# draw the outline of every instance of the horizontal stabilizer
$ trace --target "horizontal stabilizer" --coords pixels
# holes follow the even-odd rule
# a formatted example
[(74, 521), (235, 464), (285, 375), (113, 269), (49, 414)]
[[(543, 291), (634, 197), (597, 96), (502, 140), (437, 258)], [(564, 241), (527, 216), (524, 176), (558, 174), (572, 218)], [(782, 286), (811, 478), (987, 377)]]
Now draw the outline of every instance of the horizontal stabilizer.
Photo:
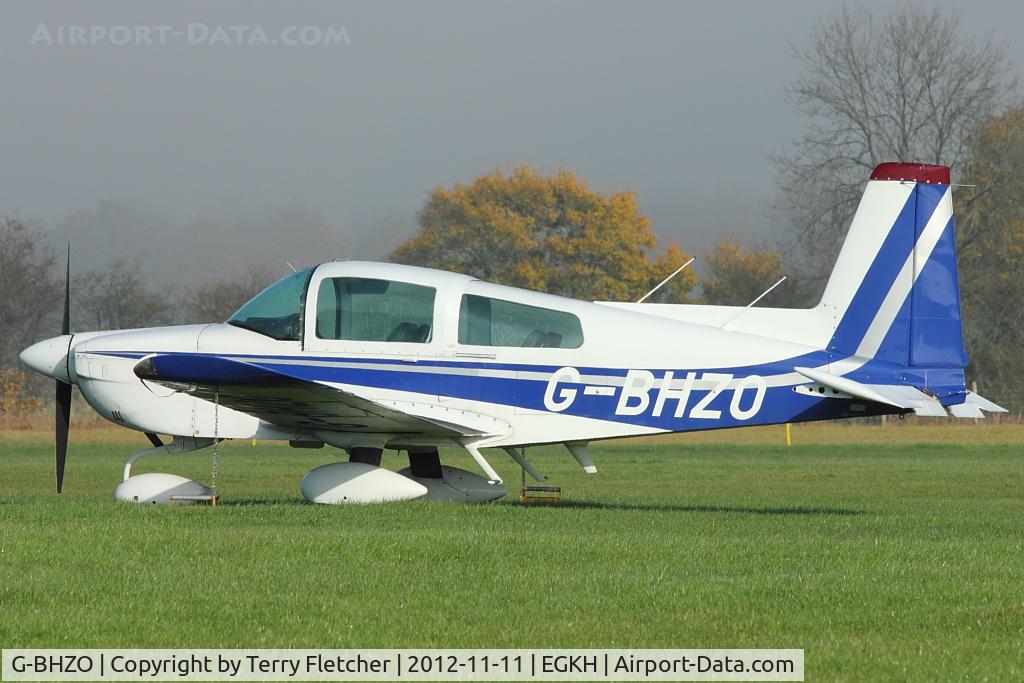
[(965, 403), (950, 406), (950, 412), (954, 417), (961, 418), (983, 419), (985, 416), (982, 410), (979, 406), (965, 402)]
[(815, 369), (796, 367), (795, 371), (815, 382), (862, 399), (913, 411), (919, 416), (947, 417), (946, 411), (937, 399), (912, 386), (900, 385), (875, 385), (863, 384), (845, 377), (835, 375)]
[(973, 392), (968, 392), (964, 403), (950, 406), (950, 411), (955, 417), (962, 418), (984, 418), (983, 411), (1003, 413), (1009, 412), (1007, 410)]
[(976, 405), (984, 411), (1002, 413), (1007, 413), (1008, 411), (1004, 408), (990, 401), (971, 391), (969, 391), (967, 395), (966, 403)]

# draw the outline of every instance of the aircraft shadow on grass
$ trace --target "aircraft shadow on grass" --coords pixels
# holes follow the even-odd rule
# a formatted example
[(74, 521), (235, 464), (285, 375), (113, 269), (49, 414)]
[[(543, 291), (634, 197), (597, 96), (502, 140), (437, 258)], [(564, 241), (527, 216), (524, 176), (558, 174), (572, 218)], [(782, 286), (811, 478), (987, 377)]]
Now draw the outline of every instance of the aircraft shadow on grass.
[[(524, 507), (550, 508), (591, 509), (631, 511), (697, 513), (727, 513), (757, 515), (811, 515), (834, 516), (850, 516), (863, 514), (862, 511), (844, 508), (814, 507), (767, 507), (696, 505), (629, 503), (606, 503), (595, 501), (576, 501), (568, 500), (556, 502), (540, 501), (524, 505)], [(519, 503), (503, 503), (517, 505)]]
[[(607, 503), (596, 501), (583, 501), (565, 500), (556, 502), (540, 501), (523, 504), (513, 501), (501, 502), (496, 505), (512, 505), (533, 508), (591, 509), (595, 510), (691, 513), (723, 513), (778, 516), (804, 515), (811, 516), (847, 516), (862, 515), (863, 511), (846, 508), (816, 507), (766, 507), (633, 503)], [(271, 500), (250, 498), (219, 502), (217, 506), (234, 507), (262, 505), (308, 506), (305, 500)]]

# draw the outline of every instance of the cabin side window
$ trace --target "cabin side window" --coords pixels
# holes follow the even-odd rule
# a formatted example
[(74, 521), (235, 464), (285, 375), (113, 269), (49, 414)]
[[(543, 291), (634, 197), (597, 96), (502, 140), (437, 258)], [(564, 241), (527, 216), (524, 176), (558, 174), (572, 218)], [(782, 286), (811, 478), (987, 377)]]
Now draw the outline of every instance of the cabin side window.
[(583, 342), (582, 330), (578, 317), (570, 313), (475, 295), (466, 294), (461, 298), (458, 343), (468, 345), (514, 347), (565, 348), (579, 348)]
[(365, 278), (342, 277), (325, 279), (320, 283), (317, 297), (316, 334), (320, 339), (384, 342), (425, 343), (431, 341), (435, 293), (434, 288), (402, 282)]

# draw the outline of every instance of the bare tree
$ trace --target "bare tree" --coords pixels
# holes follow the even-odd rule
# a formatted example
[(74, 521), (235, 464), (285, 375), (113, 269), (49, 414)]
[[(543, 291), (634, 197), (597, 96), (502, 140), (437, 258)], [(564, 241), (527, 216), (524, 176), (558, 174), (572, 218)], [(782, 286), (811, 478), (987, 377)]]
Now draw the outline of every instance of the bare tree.
[(104, 268), (86, 272), (75, 278), (72, 286), (74, 324), (77, 330), (114, 330), (156, 326), (173, 321), (171, 300), (149, 288), (139, 265), (123, 259), (115, 259)]
[(881, 18), (865, 10), (842, 9), (819, 25), (809, 48), (795, 50), (803, 65), (803, 74), (789, 90), (790, 103), (808, 120), (805, 131), (789, 154), (776, 156), (782, 210), (791, 218), (794, 244), (791, 251), (800, 270), (820, 287), (836, 256), (870, 171), (882, 161), (924, 162), (957, 166), (965, 158), (973, 129), (1002, 108), (1017, 87), (1003, 50), (989, 42), (962, 37), (957, 17), (940, 10), (909, 5), (895, 8)]
[(0, 218), (0, 369), (16, 365), (18, 352), (33, 341), (58, 334), (61, 303), (55, 256), (46, 244), (44, 233), (29, 228), (21, 221), (11, 218)]
[(254, 266), (234, 274), (220, 277), (206, 281), (185, 293), (181, 300), (179, 316), (184, 323), (199, 323), (222, 322), (250, 299), (277, 279), (272, 270), (267, 266)]

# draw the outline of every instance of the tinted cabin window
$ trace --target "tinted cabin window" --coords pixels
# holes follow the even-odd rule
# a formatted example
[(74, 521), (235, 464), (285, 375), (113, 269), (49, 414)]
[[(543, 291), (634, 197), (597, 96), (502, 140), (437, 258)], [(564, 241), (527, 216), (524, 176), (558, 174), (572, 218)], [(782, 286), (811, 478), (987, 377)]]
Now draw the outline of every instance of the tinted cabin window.
[(301, 339), (302, 315), (306, 290), (313, 272), (313, 268), (307, 268), (286, 277), (265, 289), (240, 308), (227, 322), (232, 325), (257, 332), (278, 340), (297, 341)]
[(394, 281), (363, 278), (330, 278), (322, 281), (319, 287), (317, 301), (316, 334), (320, 339), (416, 343), (425, 343), (431, 340), (435, 292), (434, 288)]
[(583, 337), (579, 320), (574, 314), (474, 295), (464, 295), (461, 302), (459, 324), (459, 343), (470, 345), (514, 347), (567, 348), (578, 348), (582, 345)]

